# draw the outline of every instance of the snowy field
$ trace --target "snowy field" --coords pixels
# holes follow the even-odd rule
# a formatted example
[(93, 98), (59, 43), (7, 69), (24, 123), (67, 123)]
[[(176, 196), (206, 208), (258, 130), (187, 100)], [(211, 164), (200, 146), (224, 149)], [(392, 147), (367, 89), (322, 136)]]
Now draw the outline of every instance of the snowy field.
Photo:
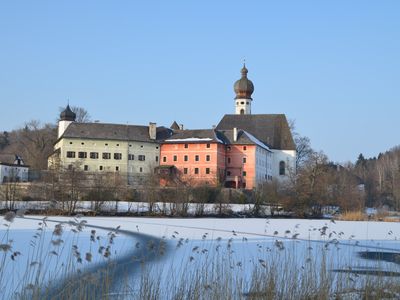
[(50, 289), (49, 298), (54, 298), (55, 293), (68, 282), (73, 290), (74, 280), (95, 274), (111, 263), (117, 270), (112, 275), (105, 293), (108, 298), (123, 299), (139, 298), (140, 290), (149, 282), (143, 280), (143, 273), (156, 282), (160, 297), (176, 293), (177, 283), (184, 279), (194, 282), (199, 274), (210, 279), (203, 281), (205, 290), (211, 290), (214, 284), (218, 284), (217, 272), (229, 273), (231, 281), (240, 280), (243, 298), (251, 288), (251, 281), (255, 269), (275, 270), (284, 283), (289, 273), (300, 273), (304, 270), (317, 270), (323, 267), (336, 283), (342, 280), (344, 285), (355, 287), (377, 275), (392, 281), (398, 280), (400, 273), (400, 223), (354, 222), (319, 220), (277, 219), (219, 219), (215, 218), (189, 219), (109, 217), (84, 217), (80, 218), (52, 217), (28, 216), (24, 218), (15, 218), (12, 223), (3, 220), (0, 234), (2, 267), (0, 282), (1, 298), (20, 298), (36, 288)]

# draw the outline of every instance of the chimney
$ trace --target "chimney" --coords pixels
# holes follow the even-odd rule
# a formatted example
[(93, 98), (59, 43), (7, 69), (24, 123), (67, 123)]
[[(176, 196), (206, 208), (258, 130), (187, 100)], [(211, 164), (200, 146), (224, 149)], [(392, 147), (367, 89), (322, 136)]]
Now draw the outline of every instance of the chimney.
[(156, 123), (154, 123), (150, 122), (149, 125), (149, 137), (151, 140), (155, 140), (156, 138), (156, 130), (157, 128)]
[(238, 132), (236, 127), (234, 127), (233, 130), (233, 141), (236, 142), (237, 140), (237, 138)]

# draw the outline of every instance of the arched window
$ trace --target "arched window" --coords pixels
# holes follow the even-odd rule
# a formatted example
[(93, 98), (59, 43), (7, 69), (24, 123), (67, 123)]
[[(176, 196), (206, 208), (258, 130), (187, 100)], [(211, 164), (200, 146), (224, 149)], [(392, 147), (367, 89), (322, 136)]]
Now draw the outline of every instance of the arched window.
[(241, 115), (245, 114), (244, 113), (244, 109), (241, 109), (240, 112)]
[(285, 175), (285, 168), (286, 170), (285, 166), (285, 162), (284, 161), (280, 161), (279, 166), (279, 175)]

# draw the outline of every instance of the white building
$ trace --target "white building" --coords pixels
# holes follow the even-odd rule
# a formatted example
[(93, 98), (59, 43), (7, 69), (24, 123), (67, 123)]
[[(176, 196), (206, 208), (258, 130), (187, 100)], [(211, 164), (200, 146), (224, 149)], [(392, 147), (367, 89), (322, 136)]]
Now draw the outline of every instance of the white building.
[(26, 182), (28, 181), (29, 173), (29, 166), (25, 165), (23, 161), (19, 156), (15, 156), (15, 160), (12, 162), (4, 162), (0, 161), (0, 184), (10, 182)]
[[(244, 65), (241, 71), (242, 77), (234, 85), (234, 90), (236, 94), (235, 101), (235, 114), (229, 115), (225, 115), (216, 127), (217, 130), (227, 130), (235, 127), (239, 130), (243, 130), (249, 133), (268, 147), (266, 154), (265, 161), (271, 164), (268, 172), (261, 167), (257, 167), (256, 173), (261, 175), (257, 176), (260, 178), (262, 173), (268, 174), (271, 173), (273, 178), (280, 181), (288, 179), (290, 175), (296, 173), (296, 148), (285, 114), (252, 114), (251, 108), (252, 100), (251, 96), (254, 91), (254, 85), (247, 77), (248, 70)], [(256, 161), (264, 160), (264, 158), (260, 159), (261, 151)]]
[(160, 149), (159, 141), (167, 137), (171, 134), (172, 130), (164, 127), (157, 127), (155, 123), (150, 123), (149, 126), (96, 123), (81, 123), (75, 122), (75, 115), (68, 106), (60, 115), (58, 134), (59, 136), (54, 147), (54, 153), (49, 158), (49, 167), (56, 166), (66, 169), (68, 168), (77, 167), (86, 172), (117, 172), (128, 178), (128, 183), (132, 183), (135, 178), (153, 173), (155, 167), (159, 165)]

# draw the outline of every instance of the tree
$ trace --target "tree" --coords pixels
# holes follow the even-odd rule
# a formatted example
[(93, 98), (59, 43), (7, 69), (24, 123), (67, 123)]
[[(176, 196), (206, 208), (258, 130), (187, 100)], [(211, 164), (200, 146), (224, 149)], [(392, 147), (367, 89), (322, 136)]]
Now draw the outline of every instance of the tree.
[(305, 136), (301, 136), (295, 129), (295, 121), (293, 120), (289, 120), (289, 127), (292, 133), (292, 134), (296, 148), (296, 170), (298, 170), (304, 166), (305, 162), (309, 159), (313, 152), (313, 150), (311, 147), (311, 143), (309, 138)]
[(40, 170), (46, 169), (48, 156), (53, 152), (53, 145), (57, 137), (57, 134), (55, 126), (51, 124), (46, 124), (42, 125), (40, 121), (36, 120), (31, 120), (25, 124), (24, 128), (15, 131), (12, 145), (6, 149), (10, 152), (16, 153), (23, 157), (24, 161), (33, 169)]

